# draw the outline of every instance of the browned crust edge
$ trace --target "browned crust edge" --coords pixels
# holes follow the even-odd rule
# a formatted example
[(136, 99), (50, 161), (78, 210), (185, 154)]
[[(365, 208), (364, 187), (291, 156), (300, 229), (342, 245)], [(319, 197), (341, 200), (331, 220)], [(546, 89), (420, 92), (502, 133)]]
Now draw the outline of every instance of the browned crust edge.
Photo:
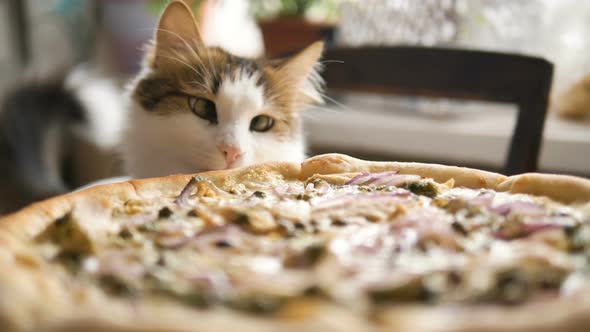
[[(158, 196), (177, 196), (193, 175), (173, 175), (165, 177), (142, 179), (96, 186), (81, 191), (58, 196), (41, 202), (35, 203), (21, 210), (0, 219), (0, 230), (4, 229), (17, 234), (31, 237), (38, 234), (52, 221), (70, 211), (77, 202), (91, 200), (100, 202), (107, 206), (117, 202), (123, 202), (130, 199), (137, 199)], [(249, 166), (242, 168), (201, 173), (199, 175), (205, 176), (220, 186), (226, 183), (236, 183), (247, 178), (265, 179), (277, 175), (286, 179), (296, 179), (300, 172), (300, 165), (295, 163), (272, 162), (267, 164)]]
[(433, 179), (439, 183), (443, 183), (449, 180), (454, 179), (456, 186), (471, 188), (484, 188), (495, 189), (498, 184), (506, 179), (505, 175), (475, 169), (453, 166), (434, 164), (403, 162), (378, 162), (361, 160), (346, 155), (338, 154), (326, 154), (310, 158), (301, 164), (301, 173), (300, 178), (305, 179), (315, 174), (327, 174), (357, 172), (379, 172), (396, 170), (401, 174), (414, 174)]
[(557, 201), (568, 204), (573, 203), (585, 203), (590, 202), (590, 180), (583, 178), (573, 176), (550, 174), (529, 173), (510, 177), (497, 185), (497, 191), (507, 191), (513, 193), (518, 193), (529, 194), (539, 196), (545, 196)]
[[(476, 188), (487, 188), (516, 193), (543, 195), (564, 203), (590, 200), (590, 180), (563, 175), (525, 174), (512, 177), (473, 169), (432, 164), (364, 161), (340, 154), (330, 154), (310, 158), (301, 164), (287, 163), (270, 163), (237, 169), (201, 173), (222, 187), (227, 181), (235, 183), (247, 178), (263, 179), (277, 175), (285, 179), (304, 179), (316, 174), (348, 173), (353, 172), (375, 172), (396, 170), (403, 174), (414, 174), (432, 178), (438, 182), (454, 179), (457, 186)], [(516, 309), (432, 308), (418, 308), (394, 311), (384, 317), (386, 325), (400, 331), (548, 331), (560, 330), (562, 326), (572, 331), (583, 331), (590, 323), (590, 303), (580, 298), (575, 301), (562, 300), (549, 304), (537, 306), (527, 306)], [(51, 222), (73, 208), (79, 202), (87, 200), (99, 201), (107, 205), (126, 200), (161, 195), (176, 196), (190, 179), (191, 175), (176, 175), (167, 177), (138, 180), (99, 186), (34, 204), (16, 213), (0, 219), (0, 250), (21, 250), (22, 242), (16, 239), (21, 236), (30, 237), (39, 233)], [(55, 286), (49, 287), (50, 279), (17, 266), (8, 259), (6, 251), (0, 262), (0, 280), (9, 283), (19, 277), (31, 280), (29, 292), (33, 291), (38, 296), (55, 294)], [(138, 331), (133, 326), (138, 320), (128, 311), (119, 315), (120, 322), (111, 322), (101, 315), (99, 321), (84, 319), (61, 326), (59, 330), (84, 326), (90, 331), (94, 327), (117, 325), (116, 331)], [(325, 325), (316, 325), (312, 322), (287, 324), (275, 322), (271, 325), (255, 323), (263, 330), (298, 330), (305, 326), (316, 327), (307, 330), (331, 330)], [(256, 319), (251, 320), (228, 312), (227, 317), (243, 323), (253, 323)], [(509, 316), (520, 323), (498, 323), (498, 319)], [(21, 289), (17, 288), (8, 293), (16, 298), (23, 289), (21, 281)], [(468, 313), (479, 319), (473, 320), (467, 317), (458, 318), (456, 313), (462, 314)], [(541, 327), (534, 318), (540, 314), (545, 315)], [(194, 329), (203, 330), (216, 330), (200, 324)], [(576, 306), (576, 310), (558, 310), (572, 304)], [(356, 322), (355, 328), (360, 328), (362, 324), (358, 318), (350, 320)], [(153, 331), (165, 331), (167, 328), (154, 328)], [(351, 315), (339, 311), (333, 315)], [(418, 321), (431, 323), (413, 324)], [(7, 290), (6, 285), (0, 289)], [(34, 295), (27, 294), (29, 299)]]

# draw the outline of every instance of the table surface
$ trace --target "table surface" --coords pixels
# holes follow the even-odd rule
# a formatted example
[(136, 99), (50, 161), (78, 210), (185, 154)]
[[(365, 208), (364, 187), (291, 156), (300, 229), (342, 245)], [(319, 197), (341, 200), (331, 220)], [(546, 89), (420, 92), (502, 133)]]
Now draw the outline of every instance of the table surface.
[[(310, 109), (305, 112), (306, 129), (309, 145), (323, 150), (336, 149), (342, 151), (353, 151), (407, 159), (426, 160), (448, 164), (465, 165), (479, 165), (500, 169), (504, 163), (516, 117), (516, 107), (511, 105), (472, 103), (462, 104), (463, 111), (448, 112), (449, 104), (444, 104), (440, 109), (448, 109), (437, 115), (433, 112), (426, 113), (407, 109), (398, 102), (393, 106), (385, 101), (369, 103), (367, 98), (360, 96), (356, 98), (347, 98), (342, 104), (325, 106), (321, 109)], [(590, 119), (583, 121), (566, 120), (550, 114), (546, 122), (539, 164), (539, 171), (590, 175)]]

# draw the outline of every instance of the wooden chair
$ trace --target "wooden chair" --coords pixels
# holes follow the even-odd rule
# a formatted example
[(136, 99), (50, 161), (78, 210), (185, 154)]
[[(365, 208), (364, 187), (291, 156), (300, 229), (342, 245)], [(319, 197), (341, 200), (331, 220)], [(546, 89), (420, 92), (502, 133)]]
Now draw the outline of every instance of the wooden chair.
[(7, 0), (6, 3), (7, 14), (11, 43), (12, 43), (11, 47), (18, 62), (22, 67), (28, 65), (31, 59), (30, 31), (29, 23), (27, 17), (27, 5), (25, 1), (21, 0)]
[(513, 103), (517, 105), (519, 111), (504, 169), (505, 174), (509, 175), (536, 171), (547, 109), (553, 73), (553, 65), (545, 59), (521, 55), (457, 49), (398, 46), (397, 47), (345, 48), (328, 48), (323, 56), (323, 60), (340, 60), (342, 64), (328, 63), (323, 75), (329, 89), (338, 90), (452, 98)]

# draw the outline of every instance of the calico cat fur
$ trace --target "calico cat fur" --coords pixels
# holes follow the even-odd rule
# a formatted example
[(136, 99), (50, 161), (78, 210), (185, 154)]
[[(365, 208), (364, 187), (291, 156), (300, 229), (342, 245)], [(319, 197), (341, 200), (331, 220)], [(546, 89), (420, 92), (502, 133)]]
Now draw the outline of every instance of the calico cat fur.
[[(190, 9), (183, 2), (175, 1), (168, 5), (161, 17), (153, 44), (148, 45), (142, 71), (130, 86), (130, 110), (123, 142), (123, 155), (128, 173), (133, 177), (148, 177), (222, 169), (241, 166), (273, 160), (302, 161), (305, 157), (305, 145), (301, 126), (300, 113), (307, 104), (321, 101), (322, 81), (318, 73), (320, 56), (324, 45), (318, 41), (288, 59), (273, 61), (261, 59), (247, 59), (232, 55), (220, 48), (205, 48), (199, 34), (198, 27)], [(260, 126), (261, 121), (268, 126)]]

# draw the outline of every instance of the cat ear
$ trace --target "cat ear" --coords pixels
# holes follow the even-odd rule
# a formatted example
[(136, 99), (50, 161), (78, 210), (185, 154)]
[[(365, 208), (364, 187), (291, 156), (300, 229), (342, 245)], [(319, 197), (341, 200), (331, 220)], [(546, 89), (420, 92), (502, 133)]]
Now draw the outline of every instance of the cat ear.
[(195, 6), (195, 1), (197, 0), (182, 0), (189, 8), (193, 8), (194, 4)]
[(195, 51), (204, 47), (196, 21), (190, 8), (184, 1), (172, 1), (164, 10), (160, 18), (155, 39), (155, 54), (154, 62), (156, 65), (163, 62), (170, 61), (170, 50), (191, 48)]
[(278, 72), (282, 80), (296, 89), (298, 89), (306, 96), (317, 102), (322, 102), (321, 92), (321, 88), (323, 84), (322, 80), (318, 72), (319, 68), (319, 62), (324, 46), (323, 41), (317, 41), (281, 63), (278, 68)]

